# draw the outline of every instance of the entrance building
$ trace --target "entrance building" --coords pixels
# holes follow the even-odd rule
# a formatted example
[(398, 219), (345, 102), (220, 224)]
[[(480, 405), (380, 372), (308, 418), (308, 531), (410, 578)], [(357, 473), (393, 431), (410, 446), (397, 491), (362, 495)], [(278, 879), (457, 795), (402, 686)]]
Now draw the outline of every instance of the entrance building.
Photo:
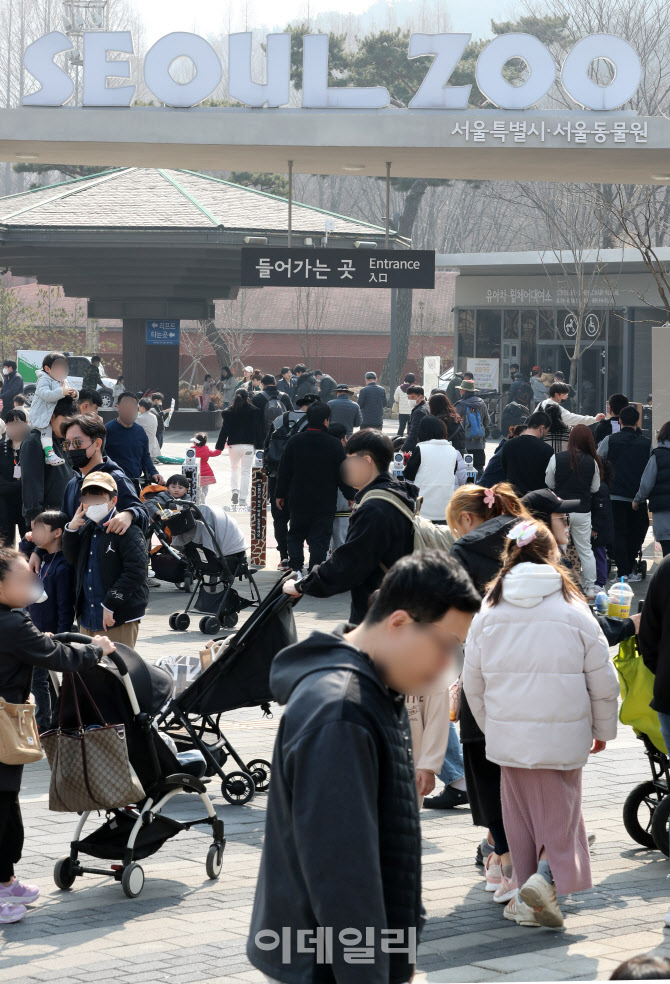
[[(614, 249), (586, 252), (576, 257), (566, 253), (438, 254), (436, 266), (457, 271), (453, 316), (455, 365), (461, 371), (468, 368), (468, 358), (500, 360), (500, 379), (503, 392), (511, 384), (510, 365), (517, 363), (525, 375), (537, 364), (547, 371), (563, 371), (567, 380), (570, 374), (570, 357), (574, 352), (578, 321), (582, 321), (581, 355), (576, 382), (577, 404), (582, 412), (592, 414), (604, 410), (608, 394), (622, 391), (632, 400), (646, 404), (652, 391), (652, 328), (665, 322), (665, 312), (658, 307), (658, 292), (637, 251)], [(670, 259), (670, 248), (658, 250), (663, 260)]]

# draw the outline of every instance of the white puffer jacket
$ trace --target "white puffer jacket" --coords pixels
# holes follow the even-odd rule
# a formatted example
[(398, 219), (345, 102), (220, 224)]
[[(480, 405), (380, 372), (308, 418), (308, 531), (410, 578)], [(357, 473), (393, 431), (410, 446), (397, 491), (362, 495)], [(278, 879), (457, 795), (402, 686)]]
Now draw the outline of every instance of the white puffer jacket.
[(608, 741), (616, 738), (619, 686), (605, 637), (585, 603), (563, 599), (560, 574), (549, 565), (521, 563), (504, 578), (502, 600), (494, 607), (485, 603), (472, 622), (465, 649), (463, 685), (473, 715), (486, 737), (486, 758), (502, 766), (533, 769), (571, 770), (586, 765), (593, 739)]

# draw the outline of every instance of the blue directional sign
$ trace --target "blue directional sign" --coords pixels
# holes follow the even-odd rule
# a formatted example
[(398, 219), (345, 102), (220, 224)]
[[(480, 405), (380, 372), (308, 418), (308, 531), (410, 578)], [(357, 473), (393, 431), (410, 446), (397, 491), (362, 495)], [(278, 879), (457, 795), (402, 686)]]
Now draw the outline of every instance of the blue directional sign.
[(174, 345), (178, 346), (180, 342), (180, 320), (167, 320), (146, 320), (146, 345)]

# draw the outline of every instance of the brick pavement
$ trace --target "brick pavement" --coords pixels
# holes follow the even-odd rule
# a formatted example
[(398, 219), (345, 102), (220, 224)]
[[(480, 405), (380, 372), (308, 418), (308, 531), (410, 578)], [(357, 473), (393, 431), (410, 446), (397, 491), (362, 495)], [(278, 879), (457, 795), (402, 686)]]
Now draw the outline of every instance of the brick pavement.
[[(138, 900), (127, 900), (116, 882), (100, 876), (84, 876), (68, 894), (54, 888), (52, 866), (67, 850), (74, 827), (73, 817), (47, 811), (48, 769), (42, 762), (26, 770), (22, 799), (27, 837), (21, 876), (42, 886), (43, 896), (23, 922), (0, 930), (0, 981), (15, 984), (87, 984), (96, 979), (131, 984), (214, 984), (265, 979), (248, 964), (244, 951), (263, 834), (265, 795), (259, 794), (245, 807), (226, 804), (216, 784), (209, 785), (216, 808), (226, 825), (227, 843), (220, 880), (210, 883), (203, 867), (209, 839), (204, 827), (179, 835), (143, 863), (147, 882)], [(643, 849), (630, 840), (622, 825), (622, 805), (631, 787), (649, 776), (648, 764), (630, 729), (622, 728), (618, 739), (585, 770), (584, 806), (588, 829), (598, 836), (592, 855), (595, 888), (565, 902), (566, 930), (522, 929), (503, 920), (501, 910), (483, 890), (483, 878), (473, 863), (478, 834), (466, 808), (444, 813), (422, 811), (424, 891), (428, 920), (420, 946), (417, 982), (586, 980), (608, 977), (619, 961), (642, 951), (670, 955), (670, 938), (661, 926), (668, 906), (667, 861), (656, 852)], [(151, 592), (151, 613), (142, 625), (138, 649), (151, 661), (166, 652), (197, 652), (203, 638), (196, 627), (178, 635), (167, 628), (167, 614), (183, 605), (184, 595), (167, 585)], [(226, 715), (226, 732), (244, 756), (270, 758), (279, 714), (268, 722), (257, 709), (245, 709)], [(301, 638), (315, 627), (329, 629), (347, 614), (345, 598), (322, 601), (304, 599), (295, 611)], [(210, 494), (210, 502), (223, 502), (228, 462), (213, 462), (225, 481)], [(271, 550), (269, 570), (258, 575), (263, 591), (275, 580), (276, 553)], [(175, 816), (191, 816), (196, 806), (185, 796), (175, 800)], [(182, 446), (175, 435), (168, 450)], [(248, 515), (239, 517), (242, 526), (248, 528)]]

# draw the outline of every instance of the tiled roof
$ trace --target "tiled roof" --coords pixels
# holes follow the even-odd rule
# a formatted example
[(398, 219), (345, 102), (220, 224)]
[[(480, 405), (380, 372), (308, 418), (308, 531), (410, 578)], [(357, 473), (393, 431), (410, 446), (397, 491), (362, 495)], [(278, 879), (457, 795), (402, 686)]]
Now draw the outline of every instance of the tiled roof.
[[(40, 226), (55, 227), (134, 228), (158, 229), (183, 228), (213, 229), (222, 226), (226, 229), (285, 231), (287, 223), (287, 200), (279, 197), (219, 179), (185, 170), (138, 168), (127, 168), (67, 181), (0, 199), (0, 223), (10, 227)], [(335, 233), (366, 234), (383, 234), (381, 227), (294, 202), (292, 224), (296, 234), (323, 234), (325, 217), (333, 220)]]

